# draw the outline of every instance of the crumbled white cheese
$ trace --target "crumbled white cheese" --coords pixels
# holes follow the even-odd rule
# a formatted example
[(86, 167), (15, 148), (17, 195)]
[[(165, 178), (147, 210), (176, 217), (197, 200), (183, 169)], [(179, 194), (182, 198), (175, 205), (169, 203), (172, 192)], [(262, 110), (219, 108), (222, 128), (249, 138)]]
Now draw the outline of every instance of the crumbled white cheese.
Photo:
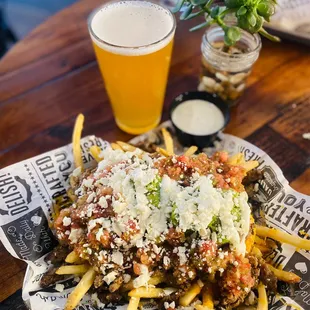
[(118, 274), (116, 273), (118, 272), (113, 271), (108, 274), (104, 276), (103, 280), (109, 285), (115, 280)]
[(149, 275), (148, 267), (142, 264), (140, 264), (141, 275), (140, 275), (136, 278), (133, 281), (133, 286), (136, 288), (143, 286), (147, 286), (150, 278), (150, 273)]
[(64, 290), (64, 285), (62, 284), (57, 283), (55, 286), (55, 290), (57, 290), (59, 292), (63, 292)]
[(122, 266), (124, 261), (123, 258), (123, 254), (119, 251), (115, 251), (117, 252), (113, 252), (112, 255), (112, 260), (111, 258), (112, 262), (113, 262), (118, 265)]
[(77, 243), (79, 239), (83, 234), (83, 229), (79, 228), (78, 229), (72, 228), (69, 236), (69, 240), (70, 240), (72, 244)]
[(63, 218), (63, 225), (65, 226), (69, 226), (71, 223), (71, 218), (66, 216)]

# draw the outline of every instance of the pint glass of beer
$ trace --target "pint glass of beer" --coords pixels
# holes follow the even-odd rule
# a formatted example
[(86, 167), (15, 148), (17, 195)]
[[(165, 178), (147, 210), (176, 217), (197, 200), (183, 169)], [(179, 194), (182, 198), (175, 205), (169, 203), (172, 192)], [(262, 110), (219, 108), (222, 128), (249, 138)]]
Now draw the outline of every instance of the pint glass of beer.
[(144, 1), (125, 0), (125, 1), (107, 3), (92, 13), (88, 21), (89, 30), (99, 66), (112, 107), (117, 125), (126, 132), (133, 134), (141, 134), (157, 126), (160, 121), (168, 75), (176, 23), (173, 14), (168, 10), (156, 4)]

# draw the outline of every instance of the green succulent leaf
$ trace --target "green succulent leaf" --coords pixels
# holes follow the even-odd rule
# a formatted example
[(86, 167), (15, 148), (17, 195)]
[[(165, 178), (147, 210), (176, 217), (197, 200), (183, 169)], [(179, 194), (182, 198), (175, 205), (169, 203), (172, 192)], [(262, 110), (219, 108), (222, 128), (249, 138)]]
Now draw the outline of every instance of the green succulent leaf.
[(183, 3), (186, 1), (184, 0), (179, 0), (176, 5), (171, 11), (173, 12), (171, 13), (176, 13), (180, 10), (183, 5)]
[(192, 5), (189, 5), (189, 7), (188, 5), (182, 13), (180, 17), (180, 20), (185, 20), (191, 13), (193, 8)]
[(238, 9), (237, 14), (237, 16), (241, 16), (247, 13), (247, 11), (246, 7), (242, 6)]
[(207, 2), (204, 0), (191, 0), (192, 5), (197, 6), (205, 4)]
[(207, 21), (205, 22), (204, 22), (196, 26), (193, 27), (188, 31), (192, 32), (198, 30), (207, 26), (211, 24), (209, 23), (211, 22)]
[(226, 7), (229, 8), (237, 8), (243, 5), (246, 1), (244, 0), (225, 0), (224, 2)]
[(185, 18), (184, 20), (189, 20), (205, 13), (204, 12), (202, 9), (201, 11), (199, 11), (192, 13)]
[(253, 27), (256, 25), (256, 17), (254, 13), (251, 12), (247, 14), (247, 20), (250, 26)]
[(214, 18), (219, 14), (220, 8), (219, 6), (216, 6), (211, 9), (211, 13), (210, 14), (211, 18)]
[(225, 37), (224, 35), (225, 42), (229, 43), (226, 45), (232, 45), (236, 43), (241, 37), (240, 29), (238, 27), (232, 26), (234, 27), (229, 27), (225, 32)]

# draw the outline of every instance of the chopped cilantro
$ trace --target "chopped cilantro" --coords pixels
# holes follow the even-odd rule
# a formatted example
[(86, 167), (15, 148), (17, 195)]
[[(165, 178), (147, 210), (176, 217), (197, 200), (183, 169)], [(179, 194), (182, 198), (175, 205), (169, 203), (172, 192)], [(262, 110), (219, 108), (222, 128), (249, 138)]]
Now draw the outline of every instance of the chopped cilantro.
[(147, 191), (146, 195), (148, 199), (149, 202), (156, 207), (159, 208), (160, 198), (160, 191), (161, 181), (161, 177), (157, 176), (156, 177), (151, 183), (149, 183), (146, 187)]

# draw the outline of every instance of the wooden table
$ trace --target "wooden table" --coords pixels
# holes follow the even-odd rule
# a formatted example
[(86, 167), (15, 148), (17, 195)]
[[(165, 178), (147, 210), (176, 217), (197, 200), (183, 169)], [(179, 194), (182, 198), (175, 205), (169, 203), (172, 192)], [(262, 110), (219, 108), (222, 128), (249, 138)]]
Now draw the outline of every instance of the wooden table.
[[(14, 47), (0, 62), (0, 168), (66, 144), (70, 142), (74, 120), (79, 111), (86, 115), (85, 135), (94, 134), (110, 141), (117, 139), (126, 140), (132, 137), (116, 127), (108, 100), (95, 58), (87, 29), (86, 20), (92, 9), (101, 4), (103, 0), (84, 0), (60, 12), (35, 29), (32, 33)], [(302, 134), (310, 131), (310, 51), (309, 47), (287, 42), (278, 44), (263, 40), (263, 48), (260, 56), (249, 79), (249, 85), (239, 105), (232, 112), (232, 120), (225, 131), (250, 141), (266, 151), (280, 166), (294, 189), (310, 195), (310, 141), (302, 138)], [(172, 99), (183, 91), (196, 89), (200, 67), (200, 45), (202, 32), (188, 33), (188, 29), (195, 24), (191, 21), (178, 23), (163, 119), (167, 119), (167, 108)], [(0, 302), (21, 288), (25, 269), (24, 263), (11, 257), (1, 244), (0, 253), (1, 280), (0, 285)]]

